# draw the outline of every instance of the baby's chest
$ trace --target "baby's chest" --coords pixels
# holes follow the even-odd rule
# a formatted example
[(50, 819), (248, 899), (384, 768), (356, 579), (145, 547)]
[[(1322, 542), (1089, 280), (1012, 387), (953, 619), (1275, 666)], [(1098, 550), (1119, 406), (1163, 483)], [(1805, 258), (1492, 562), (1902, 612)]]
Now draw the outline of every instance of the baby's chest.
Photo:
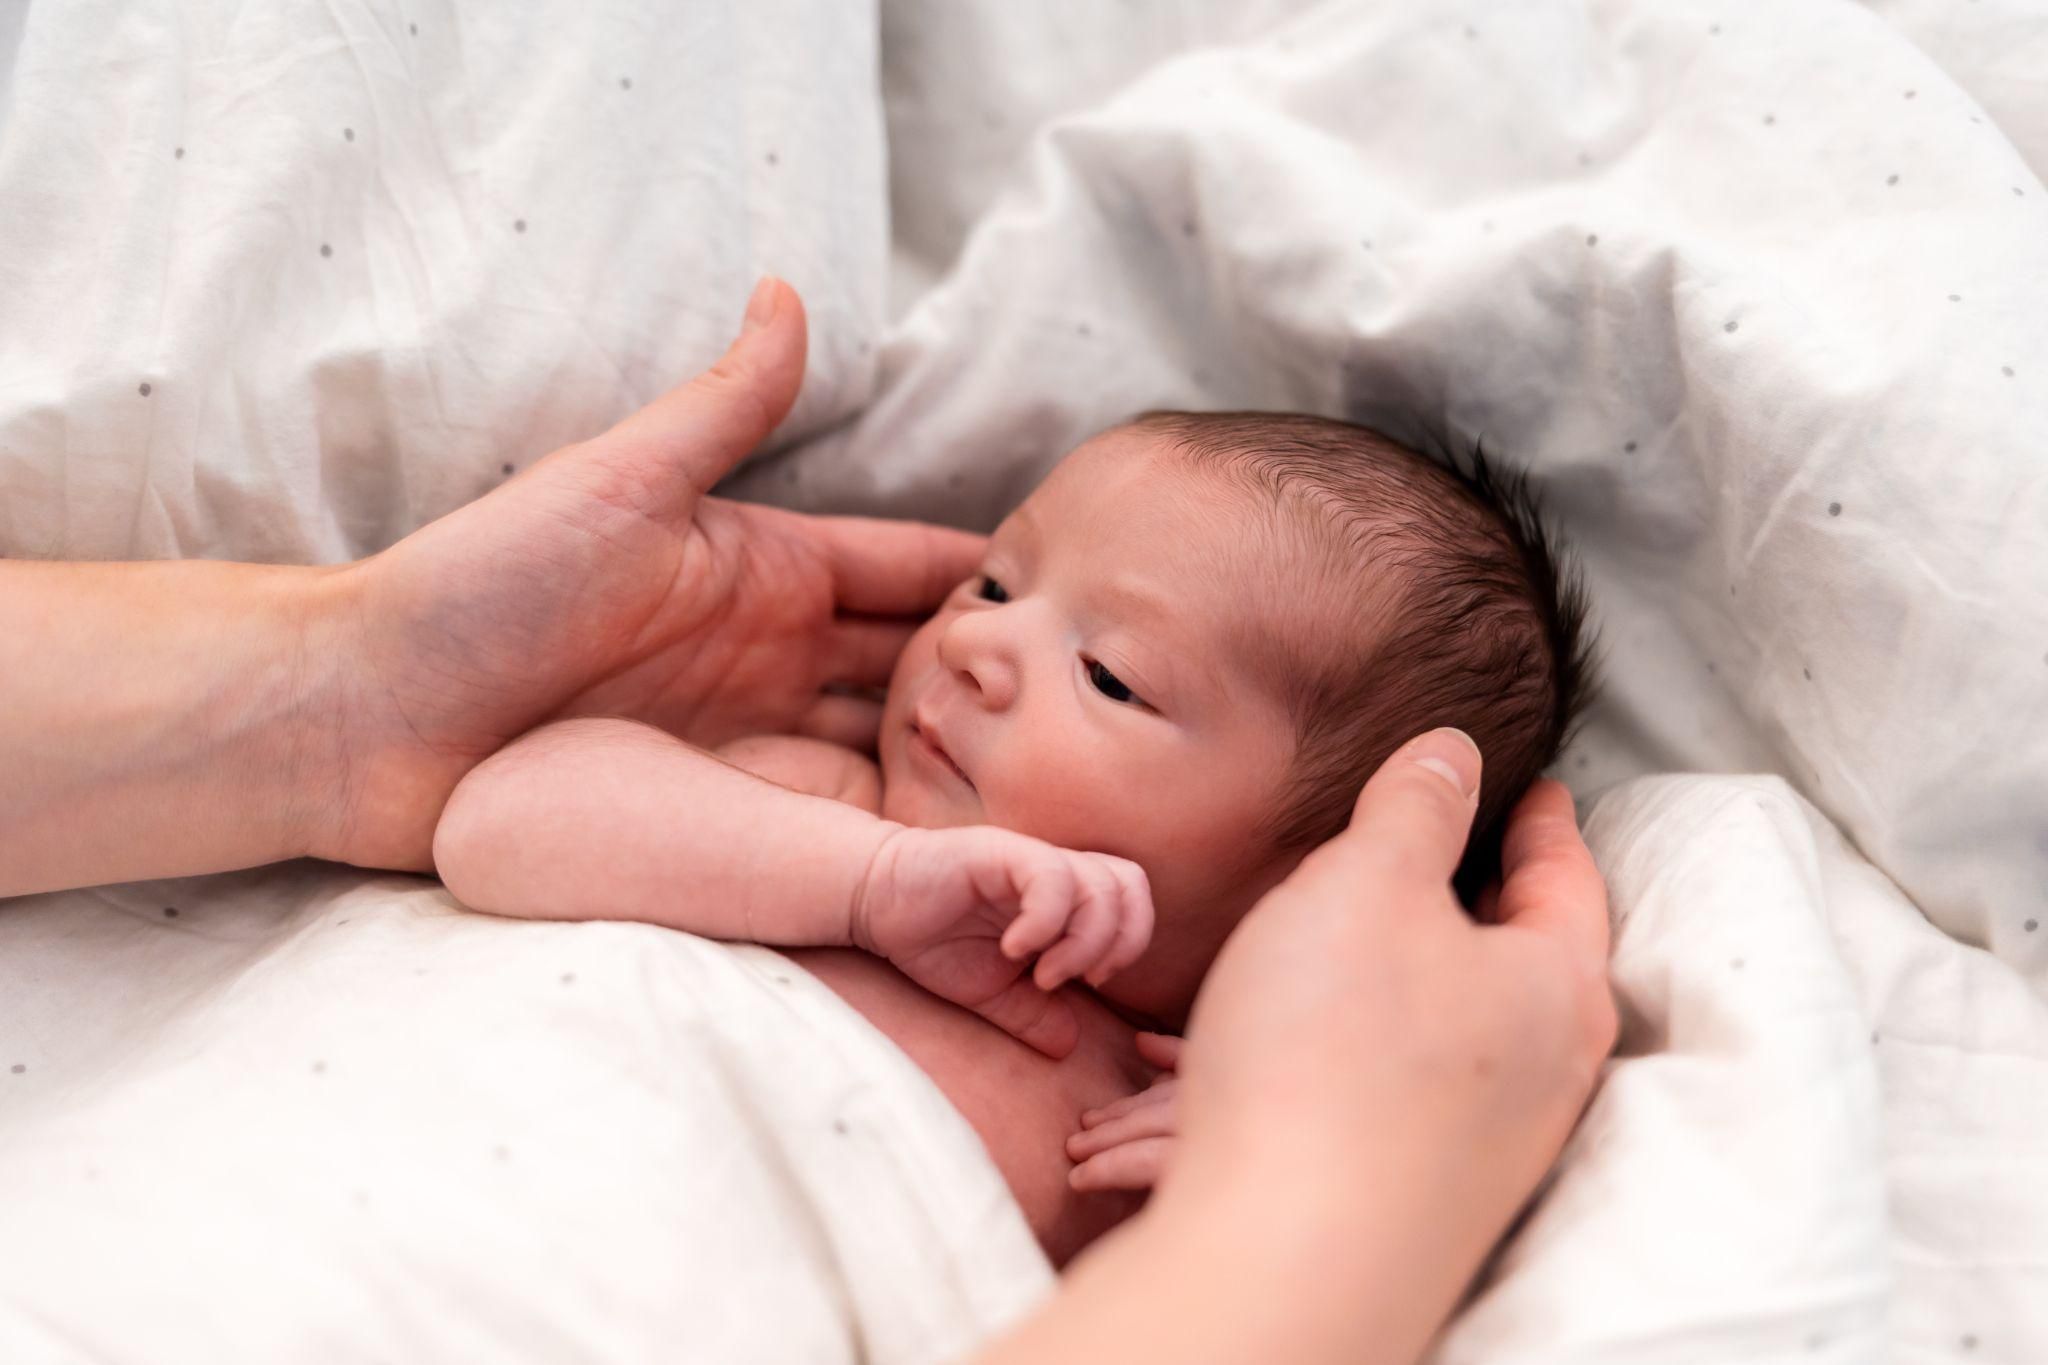
[(1059, 1265), (1139, 1206), (1138, 1197), (1121, 1194), (1077, 1194), (1068, 1187), (1064, 1142), (1078, 1127), (1078, 1114), (1142, 1088), (1147, 1070), (1135, 1054), (1131, 1028), (1091, 999), (1073, 992), (1082, 1031), (1082, 1042), (1068, 1058), (1055, 1063), (969, 1012), (929, 994), (881, 959), (849, 949), (784, 950), (894, 1041), (930, 1077), (979, 1135), (1050, 1258)]

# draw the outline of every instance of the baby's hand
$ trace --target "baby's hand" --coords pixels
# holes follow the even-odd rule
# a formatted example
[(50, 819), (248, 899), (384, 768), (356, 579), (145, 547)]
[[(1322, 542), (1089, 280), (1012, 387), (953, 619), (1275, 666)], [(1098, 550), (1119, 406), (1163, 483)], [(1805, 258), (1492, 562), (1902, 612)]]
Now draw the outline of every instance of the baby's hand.
[(1182, 1047), (1182, 1039), (1140, 1031), (1136, 1036), (1139, 1055), (1164, 1072), (1146, 1090), (1081, 1115), (1082, 1130), (1067, 1139), (1067, 1157), (1077, 1163), (1069, 1176), (1070, 1186), (1078, 1191), (1149, 1189), (1156, 1185), (1170, 1160), (1176, 1133), (1176, 1093), (1179, 1078), (1174, 1073)]
[[(998, 827), (978, 826), (947, 829), (905, 828), (891, 835), (880, 847), (854, 899), (851, 927), (854, 944), (887, 959), (926, 989), (981, 1015), (1056, 1060), (1072, 1052), (1079, 1027), (1067, 1000), (1049, 993), (1078, 975), (1097, 985), (1135, 960), (1149, 943), (1154, 914), (1146, 874), (1134, 862), (1104, 854), (1071, 851)], [(1036, 969), (1026, 978), (1026, 962), (1036, 954)]]

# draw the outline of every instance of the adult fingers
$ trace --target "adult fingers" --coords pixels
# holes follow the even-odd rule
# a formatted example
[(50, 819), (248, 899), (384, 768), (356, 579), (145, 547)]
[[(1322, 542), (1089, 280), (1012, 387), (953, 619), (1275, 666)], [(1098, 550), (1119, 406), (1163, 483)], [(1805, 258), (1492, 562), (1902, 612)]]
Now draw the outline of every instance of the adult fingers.
[(872, 753), (876, 745), (883, 714), (883, 704), (866, 698), (827, 693), (820, 696), (797, 720), (795, 732), (863, 753)]
[(801, 299), (788, 284), (770, 275), (761, 279), (750, 299), (741, 332), (722, 357), (706, 371), (676, 387), (581, 447), (593, 461), (621, 478), (620, 493), (655, 515), (687, 516), (697, 500), (767, 437), (795, 402), (804, 370), (808, 328)]
[[(1443, 727), (1417, 737), (1396, 750), (1364, 786), (1347, 829), (1313, 852), (1289, 879), (1289, 885), (1324, 885), (1349, 901), (1359, 886), (1413, 887), (1447, 885), (1462, 856), (1476, 808), (1481, 772), (1480, 752), (1464, 732)], [(1407, 903), (1403, 896), (1371, 897), (1375, 903)]]
[(1502, 845), (1503, 880), (1496, 912), (1498, 922), (1551, 935), (1564, 944), (1580, 964), (1604, 967), (1610, 943), (1606, 888), (1580, 833), (1570, 793), (1561, 784), (1546, 778), (1535, 783), (1512, 811)]
[(896, 619), (856, 616), (840, 616), (834, 623), (827, 644), (826, 681), (834, 684), (883, 687), (889, 682), (898, 656), (918, 627), (915, 622)]
[(856, 517), (806, 517), (805, 528), (825, 553), (833, 575), (839, 609), (844, 612), (902, 616), (926, 616), (978, 566), (986, 546), (986, 536), (924, 523)]

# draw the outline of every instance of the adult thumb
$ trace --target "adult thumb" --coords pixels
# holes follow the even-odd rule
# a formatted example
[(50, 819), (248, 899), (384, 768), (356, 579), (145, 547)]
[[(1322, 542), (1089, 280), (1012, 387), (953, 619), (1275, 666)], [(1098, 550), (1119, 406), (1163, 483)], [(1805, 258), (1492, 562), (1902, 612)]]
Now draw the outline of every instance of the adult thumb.
[(1348, 827), (1306, 859), (1299, 872), (1315, 876), (1334, 876), (1345, 884), (1419, 888), (1446, 886), (1461, 860), (1476, 810), (1483, 760), (1474, 742), (1461, 731), (1447, 726), (1414, 738), (1395, 751), (1363, 787)]
[(808, 326), (802, 302), (792, 287), (774, 276), (763, 276), (751, 296), (740, 332), (723, 356), (708, 369), (620, 422), (590, 444), (603, 450), (605, 462), (633, 472), (636, 485), (650, 493), (669, 487), (678, 495), (667, 510), (687, 516), (697, 500), (767, 437), (792, 407), (803, 379)]

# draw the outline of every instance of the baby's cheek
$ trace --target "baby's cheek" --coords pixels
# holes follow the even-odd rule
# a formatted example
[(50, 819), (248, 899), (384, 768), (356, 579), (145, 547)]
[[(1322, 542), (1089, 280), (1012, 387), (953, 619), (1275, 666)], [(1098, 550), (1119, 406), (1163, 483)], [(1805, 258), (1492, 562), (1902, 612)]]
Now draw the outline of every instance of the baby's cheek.
[(1135, 796), (1118, 777), (1101, 772), (1083, 749), (1065, 736), (1021, 737), (980, 790), (991, 821), (1060, 846), (1109, 852), (1128, 857)]

